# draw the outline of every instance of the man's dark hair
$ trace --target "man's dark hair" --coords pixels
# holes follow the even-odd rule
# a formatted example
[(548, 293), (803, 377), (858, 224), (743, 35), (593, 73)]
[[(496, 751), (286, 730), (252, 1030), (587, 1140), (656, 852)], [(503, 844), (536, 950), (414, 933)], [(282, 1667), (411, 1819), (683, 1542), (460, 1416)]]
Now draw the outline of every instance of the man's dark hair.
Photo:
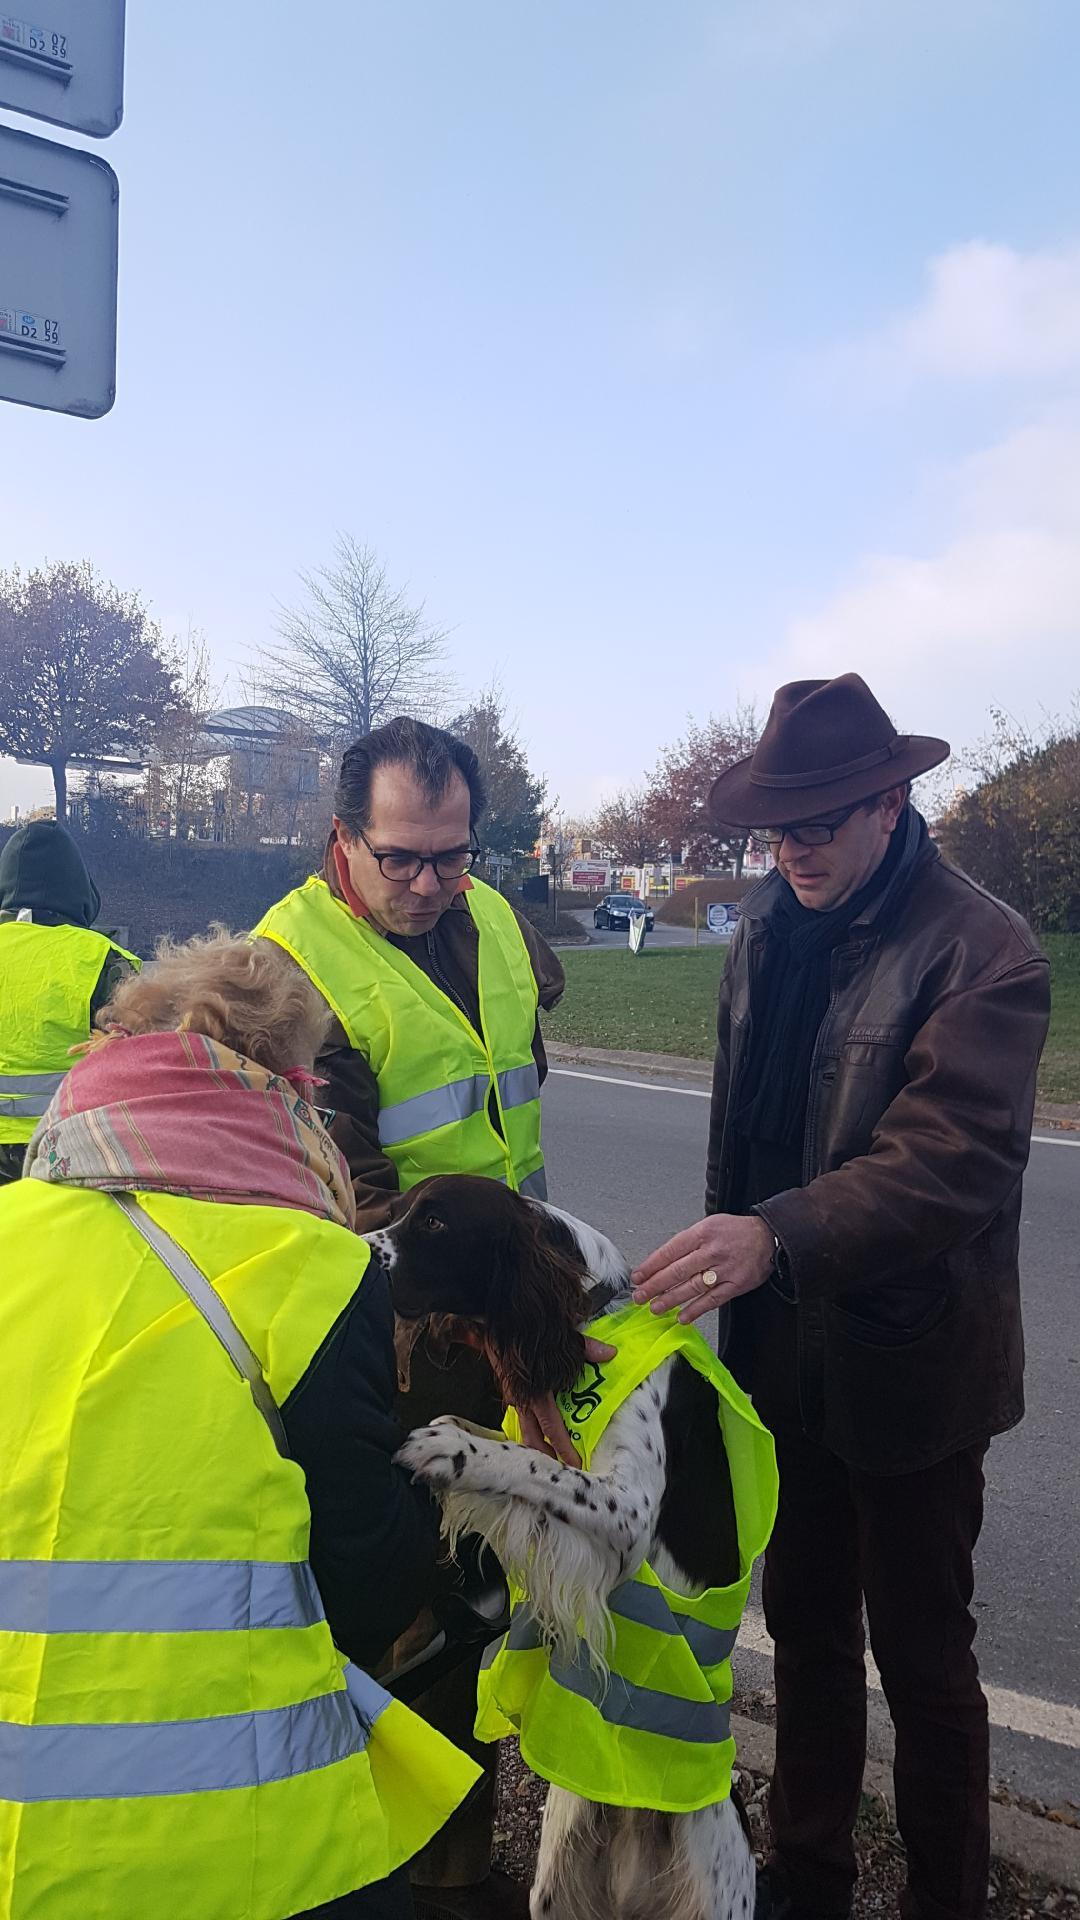
[(374, 773), (379, 766), (399, 766), (412, 776), (432, 808), (443, 798), (456, 772), (467, 782), (470, 798), (470, 827), (474, 830), (487, 805), (486, 788), (476, 755), (466, 743), (450, 733), (419, 720), (402, 716), (388, 722), (352, 744), (343, 755), (334, 801), (334, 812), (352, 834), (369, 826), (371, 818), (371, 792)]

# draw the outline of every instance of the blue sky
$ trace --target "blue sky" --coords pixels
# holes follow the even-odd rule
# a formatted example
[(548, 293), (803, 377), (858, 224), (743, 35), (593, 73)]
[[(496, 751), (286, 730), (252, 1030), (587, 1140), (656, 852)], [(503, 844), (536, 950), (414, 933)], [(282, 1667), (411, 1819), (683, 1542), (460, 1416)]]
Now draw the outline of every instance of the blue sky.
[[(1075, 109), (1080, 10), (1068, 0), (843, 0), (328, 0), (318, 9), (249, 0), (130, 6), (126, 124), (104, 149), (122, 183), (119, 393), (112, 416), (91, 424), (0, 406), (4, 472), (0, 565), (88, 555), (122, 585), (140, 587), (168, 629), (204, 628), (229, 695), (302, 570), (328, 559), (338, 528), (370, 543), (452, 636), (453, 667), (464, 695), (499, 677), (535, 765), (574, 812), (645, 771), (687, 722), (806, 674), (862, 670), (902, 724), (972, 741), (995, 703), (1034, 721), (1080, 689), (1080, 120)], [(48, 790), (48, 777), (0, 763), (0, 814)]]

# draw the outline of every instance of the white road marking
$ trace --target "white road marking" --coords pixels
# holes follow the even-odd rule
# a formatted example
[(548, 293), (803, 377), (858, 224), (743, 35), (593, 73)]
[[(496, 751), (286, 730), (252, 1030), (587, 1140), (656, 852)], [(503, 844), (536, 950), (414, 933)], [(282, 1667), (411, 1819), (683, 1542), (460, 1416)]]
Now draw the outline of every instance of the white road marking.
[(703, 1099), (711, 1099), (710, 1091), (683, 1087), (678, 1087), (652, 1082), (641, 1082), (612, 1075), (607, 1075), (551, 1066), (549, 1072), (554, 1075), (643, 1090), (686, 1095)]
[[(707, 1100), (711, 1098), (710, 1090), (678, 1086), (656, 1082), (643, 1082), (616, 1076), (552, 1066), (548, 1071), (553, 1075), (647, 1091), (681, 1095)], [(1046, 1136), (1032, 1134), (1032, 1145), (1080, 1147), (1080, 1133), (1076, 1137)]]
[[(984, 1680), (984, 1690), (988, 1704), (990, 1723), (997, 1727), (1025, 1734), (1056, 1745), (1080, 1750), (1080, 1709), (1058, 1702), (1045, 1700), (988, 1684)], [(767, 1631), (762, 1613), (750, 1607), (744, 1615), (739, 1632), (738, 1648), (773, 1659), (773, 1643)], [(876, 1692), (882, 1692), (880, 1674), (869, 1654), (866, 1661), (868, 1685)]]

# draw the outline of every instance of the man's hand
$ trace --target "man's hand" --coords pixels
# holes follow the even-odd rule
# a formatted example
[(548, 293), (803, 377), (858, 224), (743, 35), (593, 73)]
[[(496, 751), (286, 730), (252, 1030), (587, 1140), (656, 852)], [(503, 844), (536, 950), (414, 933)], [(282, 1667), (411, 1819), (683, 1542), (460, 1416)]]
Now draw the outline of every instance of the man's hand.
[(773, 1234), (761, 1217), (718, 1214), (708, 1217), (673, 1237), (645, 1260), (633, 1275), (635, 1303), (648, 1303), (657, 1315), (679, 1306), (680, 1321), (687, 1324), (765, 1283), (772, 1267), (775, 1251)]
[[(570, 1466), (580, 1467), (580, 1460), (567, 1431), (553, 1394), (546, 1393), (524, 1406), (516, 1408), (521, 1429), (522, 1443)], [(610, 1345), (590, 1339), (585, 1340), (585, 1359), (599, 1365), (614, 1358), (617, 1350)]]

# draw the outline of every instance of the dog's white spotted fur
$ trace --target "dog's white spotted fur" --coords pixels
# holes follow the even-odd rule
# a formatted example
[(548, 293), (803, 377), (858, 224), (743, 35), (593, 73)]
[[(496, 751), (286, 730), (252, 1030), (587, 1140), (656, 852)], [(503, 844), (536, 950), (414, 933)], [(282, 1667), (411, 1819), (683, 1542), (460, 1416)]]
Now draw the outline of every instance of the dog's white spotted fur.
[[(648, 1559), (669, 1587), (690, 1594), (696, 1590), (654, 1540), (667, 1475), (662, 1416), (674, 1362), (668, 1359), (628, 1397), (602, 1436), (589, 1471), (578, 1470), (449, 1417), (412, 1433), (397, 1458), (441, 1495), (444, 1529), (452, 1541), (466, 1531), (487, 1539), (512, 1579), (528, 1592), (530, 1608), (552, 1647), (569, 1653), (583, 1637), (600, 1672), (610, 1645), (609, 1593)], [(644, 1810), (602, 1808), (554, 1786), (549, 1792), (530, 1910), (536, 1920), (748, 1920), (754, 1904), (755, 1865), (735, 1807), (729, 1799), (691, 1814), (666, 1817)], [(618, 1279), (599, 1247), (589, 1249), (590, 1270), (600, 1279)], [(560, 1214), (577, 1231), (583, 1224)]]
[(361, 1236), (371, 1248), (388, 1274), (391, 1274), (397, 1258), (397, 1252), (393, 1234), (389, 1229), (371, 1231)]
[(751, 1920), (755, 1896), (755, 1863), (734, 1804), (729, 1800), (665, 1822), (649, 1810), (601, 1808), (553, 1785), (545, 1806), (538, 1863), (530, 1897), (531, 1920), (691, 1920)]

